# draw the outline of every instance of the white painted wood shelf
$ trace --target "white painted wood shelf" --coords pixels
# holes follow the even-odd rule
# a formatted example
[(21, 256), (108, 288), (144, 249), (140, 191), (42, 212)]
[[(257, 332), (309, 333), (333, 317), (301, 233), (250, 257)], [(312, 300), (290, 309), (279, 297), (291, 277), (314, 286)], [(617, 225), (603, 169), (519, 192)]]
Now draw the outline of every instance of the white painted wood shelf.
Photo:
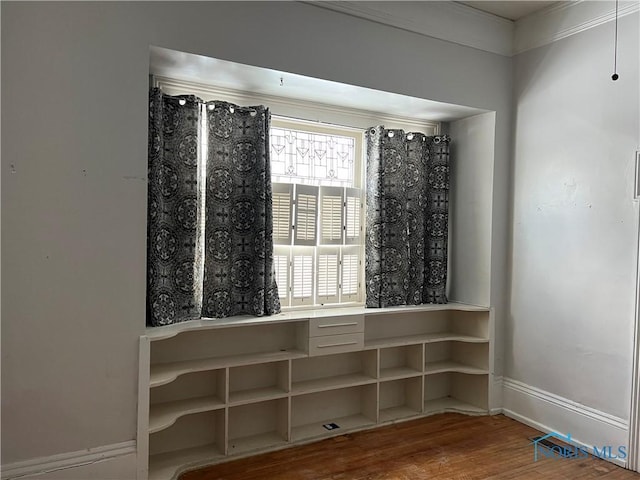
[(380, 423), (385, 423), (390, 422), (397, 421), (401, 419), (406, 419), (419, 416), (422, 414), (422, 410), (415, 410), (409, 407), (405, 406), (397, 406), (395, 407), (391, 407), (380, 410)]
[(480, 368), (454, 361), (444, 360), (445, 361), (428, 362), (425, 366), (425, 372), (428, 374), (434, 374), (446, 372), (457, 372), (471, 374), (488, 374), (488, 370)]
[(212, 463), (226, 458), (224, 454), (218, 451), (217, 446), (212, 444), (153, 455), (149, 458), (149, 464), (153, 465), (153, 469), (149, 473), (149, 478), (174, 478), (176, 473), (193, 464), (198, 464), (204, 459)]
[(149, 421), (149, 433), (155, 433), (169, 427), (175, 423), (178, 418), (189, 414), (198, 413), (224, 408), (225, 403), (215, 396), (209, 397), (199, 397), (153, 405), (150, 410)]
[(239, 366), (257, 364), (281, 360), (287, 360), (293, 358), (302, 358), (308, 356), (304, 352), (296, 350), (288, 351), (268, 352), (257, 354), (236, 355), (228, 357), (212, 358), (207, 358), (159, 364), (151, 367), (151, 376), (150, 386), (154, 387), (166, 384), (172, 382), (179, 376), (188, 373), (211, 370), (233, 366)]
[(346, 375), (339, 375), (335, 377), (317, 379), (298, 382), (292, 385), (291, 395), (298, 395), (318, 392), (337, 389), (352, 386), (356, 386), (376, 383), (376, 379), (360, 374), (350, 374)]
[(365, 344), (365, 349), (371, 349), (394, 346), (401, 346), (448, 341), (457, 341), (473, 343), (486, 343), (488, 339), (481, 337), (466, 335), (461, 335), (450, 332), (441, 332), (437, 333), (393, 337), (386, 339), (377, 339), (370, 341)]
[(327, 430), (322, 422), (315, 422), (298, 426), (292, 428), (292, 442), (305, 441), (312, 439), (320, 439), (358, 430), (375, 425), (374, 421), (361, 414), (356, 414), (333, 419), (331, 423), (334, 423), (340, 426), (339, 430)]
[(424, 407), (424, 414), (434, 414), (450, 412), (467, 414), (472, 415), (482, 415), (487, 414), (487, 410), (474, 405), (470, 404), (451, 397), (444, 397), (440, 398), (434, 399), (425, 402)]
[[(188, 468), (227, 461), (242, 456), (442, 412), (456, 412), (474, 415), (488, 414), (491, 383), (491, 312), (489, 308), (455, 304), (377, 309), (352, 308), (295, 312), (272, 317), (205, 320), (148, 330), (140, 340), (140, 386), (138, 431), (139, 479), (172, 480)], [(329, 353), (315, 348), (317, 344), (340, 345)]]
[(276, 387), (265, 387), (235, 392), (229, 394), (229, 404), (233, 406), (259, 402), (262, 401), (276, 399), (285, 397), (289, 394), (285, 391)]
[(422, 375), (422, 371), (413, 369), (413, 368), (401, 366), (402, 367), (394, 367), (382, 369), (381, 367), (380, 371), (379, 380), (382, 381), (387, 381), (400, 379), (413, 377)]
[(286, 440), (276, 433), (274, 432), (268, 432), (229, 440), (229, 455), (238, 454), (245, 454), (250, 452), (263, 450), (266, 447), (276, 447), (287, 443)]

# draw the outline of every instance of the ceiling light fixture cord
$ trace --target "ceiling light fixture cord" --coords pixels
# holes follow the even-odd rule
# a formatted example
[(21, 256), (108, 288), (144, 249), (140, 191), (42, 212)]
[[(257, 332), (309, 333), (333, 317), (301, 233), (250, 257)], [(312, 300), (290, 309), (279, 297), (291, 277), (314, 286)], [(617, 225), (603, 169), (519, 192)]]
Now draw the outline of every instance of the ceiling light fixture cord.
[(615, 29), (614, 52), (614, 72), (611, 78), (614, 81), (618, 80), (619, 76), (617, 73), (617, 58), (618, 36), (618, 6), (619, 0), (615, 0)]

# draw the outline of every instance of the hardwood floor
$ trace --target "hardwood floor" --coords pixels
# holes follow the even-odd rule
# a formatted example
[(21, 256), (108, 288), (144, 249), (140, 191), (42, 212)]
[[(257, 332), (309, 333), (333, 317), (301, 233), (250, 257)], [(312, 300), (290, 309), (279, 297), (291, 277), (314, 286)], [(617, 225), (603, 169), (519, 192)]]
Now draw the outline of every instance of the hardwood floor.
[(531, 438), (541, 435), (538, 431), (502, 415), (475, 417), (453, 414), (444, 414), (371, 430), (340, 436), (314, 443), (233, 461), (188, 472), (178, 478), (182, 480), (406, 480), (546, 479), (594, 479), (613, 480), (640, 479), (640, 475), (593, 457), (576, 459), (540, 458), (534, 462), (534, 451)]

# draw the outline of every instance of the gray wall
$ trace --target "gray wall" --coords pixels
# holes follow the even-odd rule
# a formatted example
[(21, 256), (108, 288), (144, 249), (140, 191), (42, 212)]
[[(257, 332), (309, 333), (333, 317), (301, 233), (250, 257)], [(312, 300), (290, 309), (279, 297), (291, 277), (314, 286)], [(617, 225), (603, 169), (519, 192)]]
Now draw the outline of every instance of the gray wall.
[[(640, 146), (639, 129), (638, 18), (636, 14), (621, 19), (619, 28), (620, 44), (618, 56), (620, 78), (616, 83), (610, 79), (613, 60), (613, 23), (607, 24), (518, 56), (515, 60), (515, 92), (516, 124), (513, 190), (513, 243), (511, 263), (511, 291), (506, 333), (505, 368), (508, 377), (624, 419), (629, 415), (630, 381), (638, 232), (638, 203), (633, 200), (634, 153)], [(562, 432), (562, 425), (550, 425)]]
[(157, 46), (425, 98), (497, 111), (492, 237), (491, 301), (501, 314), (504, 303), (508, 162), (511, 104), (511, 59), (417, 35), (301, 3), (172, 3), (2, 3), (2, 270), (4, 287), (2, 291), (2, 464), (129, 440), (135, 438), (137, 381), (137, 337), (144, 332), (147, 108), (149, 44)]
[(491, 248), (491, 206), (493, 187), (493, 171), (495, 140), (495, 111), (450, 122), (449, 132), (453, 140), (451, 146), (451, 173), (450, 212), (451, 217), (450, 286), (450, 301), (486, 306), (490, 306)]

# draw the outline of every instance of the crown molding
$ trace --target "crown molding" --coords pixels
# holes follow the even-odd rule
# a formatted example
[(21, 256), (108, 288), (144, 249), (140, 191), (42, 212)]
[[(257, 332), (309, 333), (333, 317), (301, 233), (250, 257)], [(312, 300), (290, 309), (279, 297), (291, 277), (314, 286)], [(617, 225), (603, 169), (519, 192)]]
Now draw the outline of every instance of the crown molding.
[[(513, 53), (514, 55), (549, 44), (614, 20), (615, 16), (615, 2), (610, 2), (577, 0), (560, 3), (518, 20), (515, 24), (515, 32)], [(618, 18), (640, 12), (640, 2), (636, 1), (621, 1), (619, 5)]]
[[(611, 21), (615, 19), (615, 2), (609, 1), (564, 0), (514, 22), (453, 1), (404, 2), (370, 1), (328, 1), (302, 1), (304, 3), (350, 15), (426, 36), (504, 56), (511, 56), (552, 43)], [(618, 17), (622, 17), (640, 11), (640, 1), (623, 1), (619, 3)]]
[(407, 2), (355, 1), (305, 1), (305, 3), (391, 26), (422, 35), (505, 56), (511, 56), (514, 31), (514, 22), (452, 1)]

